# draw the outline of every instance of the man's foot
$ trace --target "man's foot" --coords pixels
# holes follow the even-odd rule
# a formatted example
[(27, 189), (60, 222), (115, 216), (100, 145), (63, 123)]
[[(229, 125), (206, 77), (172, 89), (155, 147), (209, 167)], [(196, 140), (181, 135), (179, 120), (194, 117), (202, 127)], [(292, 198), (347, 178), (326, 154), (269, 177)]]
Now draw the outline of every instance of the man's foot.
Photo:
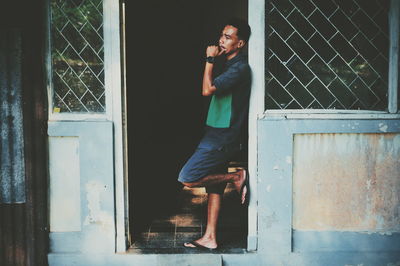
[(238, 176), (237, 180), (233, 182), (234, 185), (237, 191), (241, 197), (241, 204), (244, 204), (246, 200), (247, 190), (248, 190), (247, 181), (247, 171), (244, 169), (242, 169), (236, 172)]
[(216, 249), (218, 245), (215, 239), (211, 239), (203, 237), (199, 239), (191, 242), (185, 242), (184, 245), (185, 247), (192, 248), (198, 248), (200, 247), (208, 249)]

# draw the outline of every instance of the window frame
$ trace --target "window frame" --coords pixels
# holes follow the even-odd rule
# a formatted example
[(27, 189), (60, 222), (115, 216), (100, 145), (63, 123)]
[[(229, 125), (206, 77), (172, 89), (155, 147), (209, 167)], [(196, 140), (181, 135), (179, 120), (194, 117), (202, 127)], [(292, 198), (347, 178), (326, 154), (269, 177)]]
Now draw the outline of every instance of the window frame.
[(110, 121), (113, 120), (113, 92), (117, 91), (115, 85), (121, 78), (111, 66), (116, 63), (114, 47), (113, 46), (113, 31), (106, 25), (108, 18), (106, 18), (112, 11), (106, 9), (110, 0), (102, 0), (103, 4), (103, 34), (104, 42), (103, 40), (104, 48), (104, 78), (105, 100), (105, 112), (54, 112), (54, 90), (53, 77), (52, 52), (52, 37), (51, 32), (52, 28), (52, 19), (51, 0), (47, 0), (47, 13), (46, 45), (45, 55), (47, 79), (48, 111), (48, 115), (49, 121), (90, 121), (97, 120), (102, 121), (106, 120)]
[(92, 121), (96, 122), (111, 121), (113, 126), (113, 139), (112, 137), (113, 150), (114, 196), (113, 203), (115, 207), (115, 252), (125, 252), (127, 248), (129, 225), (126, 217), (129, 217), (128, 210), (127, 169), (127, 159), (126, 112), (126, 99), (124, 94), (126, 90), (122, 74), (123, 70), (122, 58), (123, 52), (121, 45), (121, 19), (120, 1), (110, 0), (103, 0), (103, 26), (104, 48), (104, 84), (106, 101), (105, 112), (101, 113), (95, 113), (91, 112), (85, 113), (70, 112), (56, 113), (53, 112), (53, 94), (54, 90), (52, 77), (51, 30), (51, 9), (50, 0), (45, 0), (46, 15), (45, 44), (45, 62), (48, 108), (47, 113), (48, 121), (58, 122), (54, 125), (61, 125), (65, 122), (83, 122)]
[(398, 63), (399, 55), (399, 33), (400, 5), (399, 1), (395, 0), (391, 0), (389, 14), (389, 35), (390, 41), (389, 52), (388, 91), (388, 112), (393, 114), (398, 112), (398, 81), (399, 61)]
[[(362, 110), (364, 109), (356, 110), (334, 109), (266, 109), (264, 103), (264, 113), (259, 117), (290, 115), (290, 117), (300, 117), (304, 118), (305, 116), (309, 118), (321, 117), (321, 114), (326, 114), (332, 118), (340, 118), (349, 114), (353, 117), (365, 117), (365, 114), (373, 114), (370, 119), (387, 118), (400, 118), (400, 112), (398, 108), (399, 79), (398, 75), (399, 69), (399, 44), (400, 28), (399, 24), (400, 18), (400, 4), (398, 0), (390, 0), (390, 4), (388, 16), (389, 24), (389, 47), (388, 90), (388, 105), (386, 111), (370, 110)], [(265, 38), (264, 43), (264, 48), (267, 49), (267, 41)], [(259, 95), (258, 97), (265, 96), (266, 90), (265, 86), (263, 95)], [(265, 21), (268, 21), (268, 17), (265, 17)], [(265, 55), (263, 55), (264, 61), (266, 61)], [(265, 62), (263, 62), (263, 68), (265, 68)], [(260, 63), (255, 64), (259, 67)], [(264, 23), (264, 31), (266, 25)]]
[(248, 22), (252, 31), (248, 46), (248, 60), (252, 73), (252, 81), (249, 110), (248, 133), (248, 164), (249, 180), (251, 184), (256, 184), (250, 188), (251, 195), (248, 210), (248, 220), (247, 251), (256, 251), (258, 248), (258, 192), (257, 188), (258, 184), (258, 124), (258, 117), (264, 113), (265, 107), (265, 43), (265, 26), (266, 14), (265, 10), (266, 6), (266, 1), (248, 0)]

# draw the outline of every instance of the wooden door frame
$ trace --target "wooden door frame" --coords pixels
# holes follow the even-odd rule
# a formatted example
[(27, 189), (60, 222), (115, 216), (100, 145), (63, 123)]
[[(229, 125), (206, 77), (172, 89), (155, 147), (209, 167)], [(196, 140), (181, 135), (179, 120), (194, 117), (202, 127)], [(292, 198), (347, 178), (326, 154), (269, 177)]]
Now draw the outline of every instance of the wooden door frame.
[(30, 74), (23, 78), (23, 101), (24, 137), (25, 171), (26, 209), (25, 216), (27, 228), (26, 229), (27, 265), (46, 265), (49, 247), (48, 204), (47, 192), (48, 186), (47, 135), (47, 104), (45, 64), (46, 17), (46, 1), (40, 0), (29, 7), (25, 6), (26, 10), (35, 18), (26, 18), (24, 29), (22, 47), (24, 55), (24, 64), (25, 72)]
[(257, 159), (258, 149), (258, 135), (257, 123), (258, 117), (264, 113), (265, 83), (265, 1), (252, 0), (248, 0), (248, 19), (252, 32), (249, 42), (249, 55), (248, 59), (252, 72), (252, 83), (249, 114), (249, 128), (248, 168), (250, 179), (250, 194), (251, 196), (248, 211), (248, 241), (247, 250), (252, 251), (257, 250), (257, 236), (258, 230), (257, 226), (258, 214), (258, 209), (257, 205), (258, 197), (257, 193), (258, 189), (258, 163)]
[[(248, 0), (248, 21), (252, 30), (252, 34), (249, 43), (249, 63), (252, 70), (252, 86), (250, 99), (249, 122), (249, 134), (248, 167), (251, 185), (251, 197), (248, 212), (248, 229), (247, 250), (252, 251), (257, 250), (257, 221), (258, 217), (257, 200), (257, 118), (264, 113), (265, 73), (265, 60), (259, 60), (264, 57), (265, 43), (265, 1), (252, 0)], [(113, 118), (114, 124), (118, 132), (115, 133), (115, 147), (116, 157), (115, 161), (116, 219), (116, 244), (116, 252), (125, 252), (131, 243), (129, 231), (129, 219), (128, 182), (127, 156), (126, 109), (126, 88), (124, 78), (117, 83), (122, 87), (122, 92), (117, 89), (113, 89), (113, 98), (121, 99), (118, 104), (113, 104), (114, 111)], [(125, 35), (124, 32), (124, 1), (118, 3), (119, 7), (116, 6), (118, 1), (105, 0), (105, 24), (107, 22), (114, 26), (120, 22), (121, 28), (112, 32), (112, 40), (114, 45), (113, 52), (114, 60), (120, 54), (122, 58), (120, 62), (123, 77), (124, 77), (124, 70), (125, 46), (116, 47), (117, 40), (124, 42)], [(114, 78), (121, 74), (121, 72), (113, 73)], [(105, 49), (107, 44), (107, 39), (105, 33)], [(118, 87), (115, 82), (114, 86)]]

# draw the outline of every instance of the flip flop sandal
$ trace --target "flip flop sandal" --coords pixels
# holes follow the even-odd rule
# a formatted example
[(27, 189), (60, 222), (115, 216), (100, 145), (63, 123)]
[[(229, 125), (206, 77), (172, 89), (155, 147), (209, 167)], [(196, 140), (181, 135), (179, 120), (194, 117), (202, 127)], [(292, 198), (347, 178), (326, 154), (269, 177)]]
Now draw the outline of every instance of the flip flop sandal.
[[(207, 251), (212, 251), (210, 252), (217, 250), (217, 248), (209, 248), (204, 246), (200, 244), (195, 241), (190, 241), (192, 242), (186, 242), (184, 245), (185, 248), (192, 249), (197, 249)], [(186, 244), (191, 244), (195, 247), (190, 247), (185, 245)]]

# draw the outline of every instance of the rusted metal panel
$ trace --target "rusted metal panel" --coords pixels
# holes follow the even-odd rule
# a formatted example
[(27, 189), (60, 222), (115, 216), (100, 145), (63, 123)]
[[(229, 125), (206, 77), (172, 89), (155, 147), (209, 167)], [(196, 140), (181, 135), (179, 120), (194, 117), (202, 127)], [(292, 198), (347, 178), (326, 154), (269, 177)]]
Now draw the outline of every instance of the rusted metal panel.
[(44, 64), (44, 49), (46, 41), (45, 37), (45, 8), (48, 2), (44, 0), (34, 1), (24, 0), (24, 9), (28, 10), (25, 20), (23, 36), (23, 56), (24, 60), (22, 70), (23, 76), (23, 86), (24, 142), (25, 160), (26, 212), (25, 216), (27, 221), (26, 228), (26, 239), (27, 265), (44, 266), (48, 264), (47, 260), (48, 246), (48, 208), (47, 197), (48, 189), (47, 140), (47, 103), (46, 86)]
[(22, 105), (22, 94), (21, 57), (22, 53), (21, 38), (21, 29), (0, 29), (0, 137), (0, 203), (21, 203), (25, 202), (25, 178), (23, 132)]
[(299, 134), (294, 136), (293, 195), (293, 228), (298, 230), (347, 231), (361, 231), (387, 233), (400, 232), (400, 134), (392, 134)]
[[(46, 88), (44, 78), (44, 35), (44, 19), (45, 1), (15, 0), (17, 1), (1, 1), (0, 6), (0, 32), (8, 32), (12, 29), (19, 29), (20, 37), (14, 44), (8, 43), (14, 52), (6, 55), (8, 61), (0, 60), (0, 85), (2, 93), (6, 90), (2, 82), (6, 82), (7, 89), (16, 87), (10, 86), (12, 79), (19, 80), (22, 92), (19, 92), (23, 119), (20, 128), (20, 145), (15, 147), (24, 153), (20, 163), (24, 163), (23, 180), (25, 185), (21, 191), (24, 195), (23, 201), (14, 196), (20, 193), (9, 186), (9, 189), (4, 188), (5, 178), (0, 186), (0, 190), (5, 191), (9, 202), (25, 202), (23, 203), (0, 203), (0, 266), (29, 265), (47, 265), (48, 242), (47, 207), (47, 133)], [(4, 113), (2, 108), (9, 108), (11, 101), (8, 97), (7, 101), (1, 101), (1, 120), (10, 118)], [(9, 144), (13, 142), (9, 134), (4, 135), (5, 143)], [(8, 91), (7, 97), (11, 96), (15, 97), (16, 89)], [(20, 58), (15, 56), (15, 49), (19, 47)], [(4, 45), (5, 39), (1, 35), (0, 42)], [(8, 156), (1, 153), (2, 159)], [(4, 79), (5, 75), (9, 78), (8, 82)], [(11, 108), (14, 116), (16, 111)], [(12, 163), (16, 163), (16, 158)], [(10, 179), (6, 182), (10, 184)]]
[(9, 266), (23, 266), (27, 264), (26, 247), (26, 221), (25, 217), (26, 211), (26, 204), (0, 204), (0, 265)]

